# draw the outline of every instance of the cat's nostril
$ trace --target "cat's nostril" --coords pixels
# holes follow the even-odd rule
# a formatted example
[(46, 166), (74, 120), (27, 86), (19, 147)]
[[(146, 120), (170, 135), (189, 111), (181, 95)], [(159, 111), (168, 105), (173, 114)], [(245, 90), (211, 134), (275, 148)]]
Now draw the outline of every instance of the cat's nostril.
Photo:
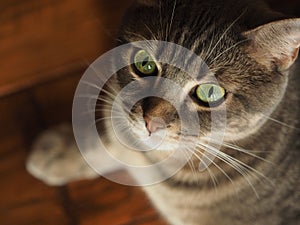
[(146, 116), (144, 118), (145, 121), (145, 125), (149, 134), (150, 135), (155, 132), (161, 129), (164, 129), (166, 126), (164, 122), (161, 118), (150, 118)]

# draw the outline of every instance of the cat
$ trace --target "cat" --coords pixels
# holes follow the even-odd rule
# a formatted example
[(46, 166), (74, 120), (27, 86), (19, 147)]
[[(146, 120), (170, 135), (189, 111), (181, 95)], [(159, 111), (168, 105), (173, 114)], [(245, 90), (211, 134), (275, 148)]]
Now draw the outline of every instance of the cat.
[[(126, 12), (117, 37), (117, 46), (138, 41), (156, 40), (171, 42), (188, 49), (203, 59), (211, 73), (206, 72), (197, 80), (192, 80), (177, 68), (157, 62), (153, 55), (143, 49), (137, 49), (128, 54), (127, 58), (133, 58), (133, 63), (117, 72), (111, 88), (107, 87), (108, 95), (116, 95), (112, 90), (121, 90), (134, 80), (150, 77), (160, 77), (172, 80), (186, 90), (197, 112), (201, 129), (200, 135), (205, 136), (212, 126), (210, 118), (211, 113), (222, 110), (222, 106), (226, 106), (226, 127), (223, 141), (212, 140), (212, 145), (193, 135), (187, 137), (189, 141), (196, 144), (197, 148), (185, 166), (175, 174), (164, 181), (143, 187), (153, 204), (170, 225), (253, 225), (293, 225), (300, 224), (300, 146), (299, 135), (300, 95), (297, 57), (300, 44), (300, 18), (292, 18), (273, 11), (260, 1), (239, 0), (137, 0)], [(136, 161), (157, 162), (165, 158), (179, 139), (188, 135), (181, 132), (181, 120), (175, 107), (164, 99), (156, 97), (147, 97), (136, 103), (130, 110), (130, 120), (136, 130), (135, 134), (138, 139), (165, 131), (167, 144), (159, 147), (156, 151), (138, 153)], [(109, 123), (105, 120), (98, 124), (100, 135), (112, 143), (116, 142), (111, 135)], [(204, 171), (198, 171), (197, 166), (205, 156), (211, 162)], [(36, 175), (33, 168), (38, 158), (32, 155), (27, 166), (29, 171)], [(98, 104), (104, 109), (112, 106), (101, 97)], [(204, 151), (210, 152), (216, 159), (211, 159), (204, 155)], [(215, 76), (217, 83), (208, 82), (211, 76)], [(213, 144), (221, 145), (218, 154)], [(110, 116), (105, 109), (102, 118)], [(115, 146), (116, 154), (124, 154)], [(141, 90), (137, 90), (132, 94), (138, 94)], [(47, 179), (45, 173), (41, 179)], [(134, 59), (143, 58), (141, 62)], [(185, 114), (191, 113), (186, 109)], [(159, 172), (164, 173), (164, 168)]]

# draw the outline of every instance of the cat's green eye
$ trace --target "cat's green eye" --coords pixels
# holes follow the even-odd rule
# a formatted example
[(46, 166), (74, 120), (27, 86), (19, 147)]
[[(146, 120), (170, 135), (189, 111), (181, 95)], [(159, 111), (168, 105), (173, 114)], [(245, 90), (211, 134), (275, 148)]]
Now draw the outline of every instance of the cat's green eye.
[(134, 59), (134, 65), (137, 71), (143, 75), (147, 76), (148, 75), (155, 75), (156, 71), (157, 73), (157, 68), (156, 64), (149, 53), (148, 53), (144, 50), (140, 50), (135, 54)]
[(195, 93), (196, 97), (202, 102), (206, 104), (214, 104), (218, 103), (224, 98), (225, 94), (226, 94), (225, 89), (218, 85), (214, 84), (206, 83), (207, 84), (202, 84), (197, 87)]

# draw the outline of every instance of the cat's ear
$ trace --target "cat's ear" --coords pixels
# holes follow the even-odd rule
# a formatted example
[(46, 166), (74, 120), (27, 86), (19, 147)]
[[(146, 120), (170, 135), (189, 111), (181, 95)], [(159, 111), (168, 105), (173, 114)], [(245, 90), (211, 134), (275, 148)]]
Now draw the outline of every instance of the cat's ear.
[(299, 50), (300, 44), (300, 18), (295, 19), (288, 19), (274, 22), (264, 25), (252, 30), (243, 33), (244, 36), (250, 40), (250, 44), (248, 47), (248, 53), (260, 63), (266, 66), (268, 68), (273, 70), (275, 66), (279, 71), (287, 71), (297, 58)]

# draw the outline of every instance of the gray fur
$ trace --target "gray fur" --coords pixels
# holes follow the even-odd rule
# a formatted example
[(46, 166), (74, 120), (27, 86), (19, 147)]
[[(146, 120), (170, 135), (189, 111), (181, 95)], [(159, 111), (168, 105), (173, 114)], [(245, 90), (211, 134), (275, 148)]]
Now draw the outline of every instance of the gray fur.
[[(231, 145), (223, 145), (222, 152), (242, 162), (248, 166), (240, 173), (221, 159), (214, 161), (231, 177), (232, 183), (216, 165), (209, 167), (219, 182), (215, 187), (208, 172), (194, 173), (188, 165), (170, 179), (162, 183), (144, 188), (153, 203), (171, 225), (266, 225), (293, 225), (300, 224), (300, 154), (299, 127), (300, 79), (295, 61), (300, 43), (300, 19), (286, 20), (285, 16), (271, 11), (268, 7), (255, 1), (225, 0), (227, 1), (193, 0), (162, 1), (158, 0), (139, 0), (128, 10), (118, 36), (119, 44), (141, 40), (153, 39), (170, 41), (190, 49), (203, 58), (217, 78), (219, 83), (230, 93), (225, 102), (227, 109), (227, 127), (225, 141)], [(148, 98), (138, 104), (132, 111), (134, 117), (142, 119), (144, 115), (161, 116), (175, 132), (180, 121), (174, 109), (163, 100)], [(185, 74), (164, 64), (160, 75), (173, 80), (183, 85), (188, 81), (184, 79)], [(198, 113), (204, 132), (210, 129), (210, 111), (219, 109), (208, 109), (198, 106)], [(121, 88), (131, 81), (130, 66), (118, 72), (118, 84)], [(160, 156), (157, 152), (142, 156), (147, 160), (159, 160)], [(251, 154), (244, 154), (232, 148), (233, 145), (248, 150)], [(258, 156), (253, 158), (252, 152)]]

